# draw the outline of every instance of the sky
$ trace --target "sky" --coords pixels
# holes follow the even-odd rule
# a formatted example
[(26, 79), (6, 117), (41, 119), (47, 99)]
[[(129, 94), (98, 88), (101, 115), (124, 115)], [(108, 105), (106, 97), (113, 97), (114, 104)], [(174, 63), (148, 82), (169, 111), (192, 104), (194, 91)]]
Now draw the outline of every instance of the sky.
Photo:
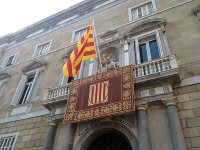
[(52, 15), (84, 0), (0, 0), (0, 7), (1, 5), (0, 12), (0, 37), (1, 37), (7, 34), (13, 33), (22, 29), (34, 23)]

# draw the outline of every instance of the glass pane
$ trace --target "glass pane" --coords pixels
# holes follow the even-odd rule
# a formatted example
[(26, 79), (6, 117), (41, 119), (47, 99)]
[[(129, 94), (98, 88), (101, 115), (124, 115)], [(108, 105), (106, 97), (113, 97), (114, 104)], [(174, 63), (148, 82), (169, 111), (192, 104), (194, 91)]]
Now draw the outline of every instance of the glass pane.
[(148, 8), (149, 14), (153, 12), (152, 4), (150, 2), (147, 6)]
[(150, 50), (151, 56), (151, 58), (152, 60), (160, 58), (159, 51), (158, 50), (157, 41), (155, 40), (150, 42), (149, 43)]
[(138, 12), (138, 18), (142, 17), (142, 11), (140, 7), (138, 10), (137, 8)]
[(73, 79), (74, 81), (74, 77), (69, 77), (68, 80), (67, 84), (68, 83), (70, 83)]
[(91, 76), (92, 75), (93, 67), (93, 62), (91, 62), (89, 66), (89, 71), (88, 76)]
[(132, 10), (132, 20), (137, 19), (137, 14), (136, 10)]
[(13, 65), (12, 64), (12, 63), (14, 56), (10, 56), (12, 57), (9, 57), (9, 59), (6, 65), (7, 66)]
[(139, 44), (140, 51), (141, 63), (149, 61), (148, 60), (146, 48), (146, 44), (141, 44), (140, 46)]
[(15, 137), (13, 137), (11, 142), (10, 146), (13, 146), (13, 142), (14, 144)]
[(147, 15), (147, 10), (146, 5), (144, 6), (142, 6), (143, 16), (146, 15)]
[(28, 88), (28, 85), (26, 85), (22, 95), (20, 100), (19, 103), (20, 104), (24, 103), (23, 102), (23, 100), (25, 96), (26, 92)]
[(5, 147), (7, 143), (8, 139), (4, 139), (4, 142), (3, 147)]
[(10, 145), (11, 138), (9, 138), (7, 143), (6, 147), (9, 147), (9, 143)]
[(129, 64), (129, 58), (128, 51), (124, 53), (124, 66), (130, 65)]

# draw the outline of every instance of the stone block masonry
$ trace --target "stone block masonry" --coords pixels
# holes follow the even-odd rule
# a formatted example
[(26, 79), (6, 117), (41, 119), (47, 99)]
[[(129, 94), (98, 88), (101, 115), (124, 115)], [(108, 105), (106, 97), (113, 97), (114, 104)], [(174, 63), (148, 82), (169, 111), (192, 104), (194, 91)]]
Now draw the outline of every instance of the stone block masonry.
[(42, 116), (28, 119), (12, 122), (6, 123), (4, 124), (0, 124), (0, 135), (5, 134), (7, 134), (15, 132), (19, 132), (19, 134), (15, 145), (14, 150), (42, 150), (44, 142), (48, 128), (48, 124), (46, 122), (47, 118), (48, 120), (48, 115), (46, 116)]
[[(186, 140), (187, 148), (190, 150), (195, 150), (200, 147), (200, 104), (200, 84), (195, 84), (191, 86), (180, 87), (175, 89), (174, 89), (176, 96), (177, 94), (178, 106), (178, 112), (179, 116), (182, 126), (184, 135)], [(191, 90), (186, 90), (186, 89), (190, 89)]]

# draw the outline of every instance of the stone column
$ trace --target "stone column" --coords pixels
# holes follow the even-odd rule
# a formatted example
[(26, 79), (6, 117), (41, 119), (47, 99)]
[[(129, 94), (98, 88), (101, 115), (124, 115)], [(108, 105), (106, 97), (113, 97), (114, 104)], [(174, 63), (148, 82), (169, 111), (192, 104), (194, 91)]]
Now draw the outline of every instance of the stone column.
[(52, 150), (53, 148), (54, 140), (56, 132), (57, 124), (60, 122), (56, 120), (48, 120), (46, 121), (50, 123), (48, 129), (44, 143), (43, 148), (42, 150)]
[(151, 150), (151, 143), (150, 139), (149, 130), (148, 124), (146, 111), (147, 107), (148, 106), (146, 102), (144, 103), (136, 103), (137, 112), (138, 126), (138, 144), (139, 150)]
[(176, 105), (177, 103), (176, 97), (171, 97), (167, 98), (163, 98), (162, 101), (165, 106), (166, 104), (167, 109), (167, 113), (169, 122), (170, 131), (172, 144), (173, 146), (173, 150), (187, 150), (186, 144), (182, 129), (179, 118), (177, 111)]
[(67, 130), (65, 136), (63, 148), (63, 150), (72, 150), (73, 148), (74, 137), (75, 133), (76, 125), (75, 123), (69, 123), (67, 126)]

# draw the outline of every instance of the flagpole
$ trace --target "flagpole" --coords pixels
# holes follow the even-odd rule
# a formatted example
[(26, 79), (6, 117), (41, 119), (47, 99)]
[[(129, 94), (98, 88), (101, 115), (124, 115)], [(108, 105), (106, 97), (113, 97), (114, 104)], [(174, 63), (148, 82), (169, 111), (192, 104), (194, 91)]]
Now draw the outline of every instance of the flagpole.
[[(99, 59), (101, 68), (101, 73), (102, 71), (102, 67), (100, 55), (98, 43), (96, 34), (96, 30), (94, 22), (94, 18), (93, 21), (93, 27), (94, 31), (93, 29), (95, 36), (94, 35), (96, 42), (96, 44), (98, 52)], [(94, 43), (95, 43), (95, 42), (94, 41)]]

